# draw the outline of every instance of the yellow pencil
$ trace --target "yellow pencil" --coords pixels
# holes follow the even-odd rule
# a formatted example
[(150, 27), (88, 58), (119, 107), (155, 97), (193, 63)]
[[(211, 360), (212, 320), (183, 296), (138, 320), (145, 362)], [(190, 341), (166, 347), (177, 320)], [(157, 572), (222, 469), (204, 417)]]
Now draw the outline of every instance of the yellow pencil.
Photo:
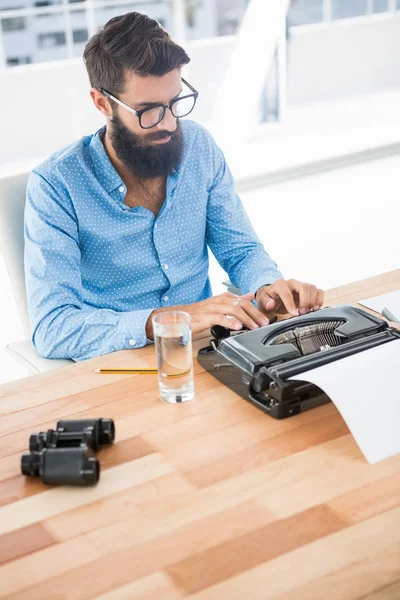
[[(101, 368), (93, 371), (93, 372), (103, 374), (157, 374), (158, 370), (154, 368), (144, 369), (145, 368), (140, 369), (120, 368)], [(174, 374), (163, 374), (167, 378), (177, 378), (182, 377), (186, 375), (191, 371), (189, 369), (183, 372)]]
[(95, 373), (110, 374), (157, 374), (158, 370), (154, 368), (148, 368), (150, 369), (143, 368), (139, 369), (123, 368), (102, 368), (94, 370)]

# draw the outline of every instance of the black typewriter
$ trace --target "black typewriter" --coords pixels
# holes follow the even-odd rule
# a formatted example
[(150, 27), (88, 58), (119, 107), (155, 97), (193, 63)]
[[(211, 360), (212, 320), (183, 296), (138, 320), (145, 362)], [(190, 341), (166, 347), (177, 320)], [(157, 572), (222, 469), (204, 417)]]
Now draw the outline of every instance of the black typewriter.
[(282, 321), (254, 330), (247, 330), (235, 333), (218, 325), (210, 329), (213, 336), (208, 346), (199, 350), (198, 361), (209, 372), (221, 382), (262, 410), (277, 419), (288, 417), (331, 401), (320, 389), (310, 383), (289, 379), (304, 372), (376, 346), (400, 339), (400, 331), (389, 326), (387, 322), (351, 304), (328, 308)]

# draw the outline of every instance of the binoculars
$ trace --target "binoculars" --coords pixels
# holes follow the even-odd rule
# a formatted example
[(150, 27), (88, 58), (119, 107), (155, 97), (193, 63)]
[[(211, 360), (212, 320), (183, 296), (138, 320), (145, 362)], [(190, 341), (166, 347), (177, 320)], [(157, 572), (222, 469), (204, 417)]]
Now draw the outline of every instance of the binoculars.
[(112, 444), (115, 438), (115, 428), (113, 420), (109, 419), (93, 419), (89, 420), (64, 420), (58, 421), (56, 430), (50, 429), (46, 432), (35, 433), (30, 436), (29, 449), (32, 452), (39, 452), (44, 449), (69, 448), (82, 447), (86, 446), (95, 452), (105, 446)]
[(62, 420), (58, 422), (55, 430), (50, 429), (46, 432), (35, 433), (30, 436), (29, 445), (30, 453), (21, 456), (21, 470), (23, 475), (40, 478), (45, 483), (56, 485), (74, 485), (83, 486), (94, 485), (98, 482), (100, 475), (100, 465), (94, 454), (97, 450), (113, 443), (115, 438), (115, 426), (112, 419), (89, 419), (87, 420)]

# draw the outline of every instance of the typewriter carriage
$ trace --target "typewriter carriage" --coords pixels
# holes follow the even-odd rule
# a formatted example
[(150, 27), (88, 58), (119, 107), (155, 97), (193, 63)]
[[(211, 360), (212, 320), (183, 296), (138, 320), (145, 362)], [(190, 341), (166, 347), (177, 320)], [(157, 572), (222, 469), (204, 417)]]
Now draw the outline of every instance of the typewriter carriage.
[(331, 401), (319, 388), (309, 383), (290, 379), (290, 377), (390, 341), (400, 338), (400, 332), (390, 327), (387, 322), (357, 307), (345, 305), (334, 308), (328, 308), (302, 316), (288, 319), (256, 330), (239, 332), (232, 334), (227, 329), (217, 326), (212, 329), (213, 338), (209, 346), (199, 351), (198, 360), (213, 376), (266, 413), (278, 419), (293, 415)]

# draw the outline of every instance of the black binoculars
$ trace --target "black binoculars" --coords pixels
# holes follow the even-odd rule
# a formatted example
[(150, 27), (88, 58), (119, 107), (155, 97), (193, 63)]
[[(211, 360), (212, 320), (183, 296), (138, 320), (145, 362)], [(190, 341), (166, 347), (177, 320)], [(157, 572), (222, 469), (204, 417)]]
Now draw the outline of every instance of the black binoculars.
[(86, 446), (95, 452), (105, 446), (112, 444), (115, 438), (115, 428), (113, 420), (109, 419), (91, 419), (87, 420), (64, 420), (58, 421), (56, 430), (50, 429), (46, 432), (35, 433), (30, 436), (29, 449), (32, 452), (38, 452), (45, 448), (49, 449), (82, 447)]
[(81, 447), (76, 448), (43, 449), (39, 452), (33, 452), (22, 455), (21, 462), (21, 468), (22, 474), (33, 477), (40, 477), (44, 483), (56, 485), (72, 485), (85, 486), (94, 485), (98, 482), (100, 474), (100, 465), (97, 459), (89, 449)]
[(40, 477), (44, 483), (56, 485), (74, 485), (83, 486), (94, 485), (98, 482), (100, 474), (100, 465), (93, 453), (105, 446), (112, 444), (115, 438), (115, 426), (112, 419), (89, 419), (87, 420), (62, 420), (58, 422), (56, 430), (51, 429), (46, 432), (35, 433), (30, 436), (29, 445), (30, 454), (21, 455), (21, 468), (22, 474), (33, 477)]

